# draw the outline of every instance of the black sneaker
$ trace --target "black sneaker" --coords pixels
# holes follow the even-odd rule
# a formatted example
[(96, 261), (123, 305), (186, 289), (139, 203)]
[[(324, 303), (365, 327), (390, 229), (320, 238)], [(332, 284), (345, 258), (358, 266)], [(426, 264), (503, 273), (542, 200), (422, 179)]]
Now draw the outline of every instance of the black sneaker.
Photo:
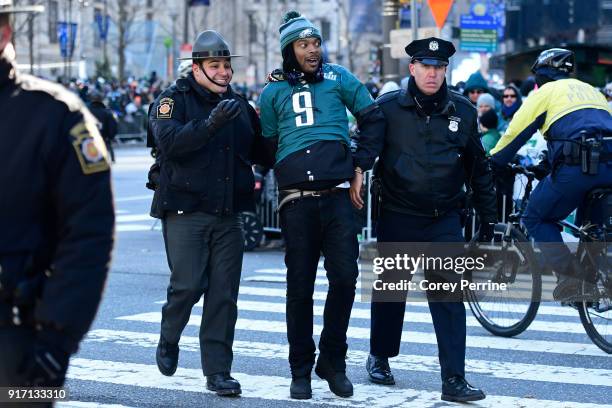
[(176, 371), (178, 363), (179, 348), (178, 344), (174, 344), (168, 343), (161, 335), (160, 338), (157, 349), (156, 354), (156, 360), (158, 368), (161, 373), (166, 376), (172, 376)]
[(392, 373), (388, 362), (388, 358), (377, 357), (371, 354), (369, 354), (366, 364), (366, 369), (368, 373), (369, 379), (373, 383), (385, 385), (395, 385), (394, 377)]
[(291, 382), (290, 389), (290, 397), (294, 399), (300, 399), (300, 400), (312, 398), (311, 379), (312, 378), (304, 376), (305, 377), (293, 377)]
[(206, 376), (207, 380), (206, 386), (208, 390), (216, 392), (217, 395), (222, 396), (239, 396), (241, 393), (241, 387), (239, 382), (235, 378), (231, 377), (229, 373), (219, 373), (215, 374)]
[(331, 391), (338, 396), (346, 398), (353, 395), (353, 385), (347, 377), (344, 371), (336, 371), (329, 360), (324, 355), (319, 355), (315, 369), (315, 373), (322, 379), (327, 381)]
[(445, 401), (460, 402), (466, 402), (482, 400), (486, 397), (483, 391), (472, 386), (466, 381), (464, 377), (456, 375), (447, 379), (443, 382), (441, 399)]

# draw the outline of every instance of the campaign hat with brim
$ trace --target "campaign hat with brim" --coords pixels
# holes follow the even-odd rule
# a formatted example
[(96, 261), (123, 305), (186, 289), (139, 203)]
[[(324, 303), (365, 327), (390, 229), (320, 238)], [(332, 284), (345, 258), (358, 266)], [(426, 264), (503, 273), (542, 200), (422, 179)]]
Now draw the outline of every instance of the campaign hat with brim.
[(219, 33), (213, 30), (206, 30), (198, 35), (194, 44), (191, 57), (187, 57), (179, 58), (179, 60), (198, 60), (214, 58), (225, 58), (240, 57), (241, 55), (232, 54), (229, 45)]
[(44, 6), (40, 5), (20, 6), (13, 6), (13, 0), (0, 0), (0, 14), (5, 14), (28, 13), (39, 13), (44, 12)]

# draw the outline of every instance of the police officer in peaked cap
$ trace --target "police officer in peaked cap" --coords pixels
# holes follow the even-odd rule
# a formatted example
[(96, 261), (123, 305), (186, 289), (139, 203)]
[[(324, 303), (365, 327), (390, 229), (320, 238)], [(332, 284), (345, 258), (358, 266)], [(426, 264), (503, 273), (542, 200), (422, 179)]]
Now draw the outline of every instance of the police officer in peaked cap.
[(0, 340), (0, 387), (61, 387), (64, 381), (70, 355), (77, 351), (79, 343), (89, 329), (98, 308), (109, 267), (114, 239), (114, 212), (108, 156), (94, 118), (78, 97), (59, 85), (20, 73), (16, 68), (15, 51), (11, 42), (12, 32), (10, 17), (16, 13), (34, 13), (44, 10), (41, 6), (16, 7), (11, 0), (0, 0), (0, 136), (0, 184), (3, 188), (0, 201)]
[(179, 339), (189, 319), (193, 305), (204, 295), (204, 306), (200, 332), (201, 361), (207, 388), (222, 396), (235, 396), (241, 394), (241, 386), (230, 374), (233, 358), (232, 347), (237, 316), (237, 300), (244, 246), (243, 226), (241, 212), (255, 210), (254, 195), (254, 178), (251, 165), (256, 163), (269, 167), (273, 164), (273, 157), (265, 148), (258, 116), (244, 97), (234, 92), (230, 84), (233, 74), (231, 58), (235, 56), (224, 39), (217, 31), (208, 30), (199, 34), (193, 47), (191, 71), (162, 93), (152, 105), (149, 114), (149, 140), (157, 149), (156, 162), (150, 173), (150, 186), (155, 189), (151, 215), (161, 218), (168, 261), (171, 273), (166, 302), (162, 309), (161, 333), (156, 356), (157, 365), (163, 375), (172, 376), (177, 368), (179, 353)]
[[(387, 121), (384, 144), (375, 173), (374, 180), (380, 183), (382, 204), (377, 226), (377, 237), (380, 251), (385, 247), (379, 243), (424, 243), (424, 253), (439, 257), (443, 250), (458, 251), (444, 255), (456, 256), (462, 253), (464, 238), (462, 234), (463, 211), (465, 206), (464, 184), (473, 192), (473, 203), (483, 223), (480, 232), (481, 240), (491, 240), (496, 216), (496, 199), (491, 175), (478, 134), (476, 110), (468, 100), (457, 93), (448, 90), (445, 79), (446, 68), (455, 49), (452, 43), (435, 37), (412, 41), (405, 49), (411, 58), (409, 88), (388, 93), (376, 99)], [(486, 397), (482, 391), (471, 386), (465, 379), (466, 315), (459, 288), (457, 292), (441, 291), (428, 291), (427, 296), (438, 344), (442, 384), (442, 399), (459, 402), (476, 401)], [(366, 366), (371, 382), (388, 385), (396, 383), (389, 365), (389, 358), (399, 354), (407, 292), (391, 293), (374, 291), (372, 296), (370, 351)], [(453, 271), (425, 270), (425, 278), (430, 281), (455, 282), (462, 277)], [(383, 272), (383, 280), (392, 280), (398, 277)], [(400, 279), (411, 279), (413, 275), (405, 274)], [(452, 244), (441, 247), (440, 243)]]

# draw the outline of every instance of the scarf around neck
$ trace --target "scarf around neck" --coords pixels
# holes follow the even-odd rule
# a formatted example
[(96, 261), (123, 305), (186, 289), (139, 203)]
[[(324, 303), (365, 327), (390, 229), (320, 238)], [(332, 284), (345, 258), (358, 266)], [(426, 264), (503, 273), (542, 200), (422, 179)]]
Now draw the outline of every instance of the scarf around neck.
[(411, 75), (408, 85), (408, 90), (415, 100), (419, 109), (428, 116), (435, 112), (437, 110), (441, 108), (443, 103), (447, 98), (448, 93), (445, 79), (439, 90), (435, 93), (431, 95), (426, 95), (420, 91), (413, 77)]

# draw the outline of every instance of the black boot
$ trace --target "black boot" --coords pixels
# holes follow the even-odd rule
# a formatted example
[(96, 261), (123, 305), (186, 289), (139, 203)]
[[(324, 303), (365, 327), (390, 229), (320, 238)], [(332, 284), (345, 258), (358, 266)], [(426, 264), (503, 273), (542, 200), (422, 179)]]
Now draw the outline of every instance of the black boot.
[(215, 391), (217, 395), (222, 396), (237, 396), (241, 394), (241, 388), (240, 383), (227, 372), (225, 373), (219, 373), (211, 375), (206, 376), (207, 380), (206, 386), (208, 390)]
[(564, 273), (558, 275), (557, 285), (553, 292), (553, 298), (558, 301), (568, 302), (593, 299), (596, 287), (586, 279), (586, 274), (581, 264), (576, 259), (572, 259)]
[(370, 381), (377, 384), (388, 385), (394, 385), (395, 381), (388, 362), (388, 358), (377, 357), (371, 354), (369, 354), (366, 364), (366, 369), (368, 373)]
[(303, 376), (299, 377), (293, 377), (291, 382), (290, 389), (290, 397), (294, 399), (311, 399), (312, 397), (311, 380), (310, 376)]
[(347, 377), (344, 370), (335, 369), (327, 357), (320, 353), (315, 369), (315, 373), (322, 379), (327, 381), (330, 389), (333, 393), (341, 397), (349, 397), (353, 395), (353, 385)]
[(179, 348), (178, 344), (174, 344), (168, 343), (161, 335), (160, 338), (157, 349), (156, 354), (156, 360), (158, 368), (161, 373), (166, 376), (172, 376), (176, 371), (178, 363)]
[(473, 387), (466, 381), (464, 377), (457, 375), (447, 379), (443, 382), (441, 399), (445, 401), (462, 402), (467, 402), (481, 400), (485, 398), (485, 393), (481, 390)]

